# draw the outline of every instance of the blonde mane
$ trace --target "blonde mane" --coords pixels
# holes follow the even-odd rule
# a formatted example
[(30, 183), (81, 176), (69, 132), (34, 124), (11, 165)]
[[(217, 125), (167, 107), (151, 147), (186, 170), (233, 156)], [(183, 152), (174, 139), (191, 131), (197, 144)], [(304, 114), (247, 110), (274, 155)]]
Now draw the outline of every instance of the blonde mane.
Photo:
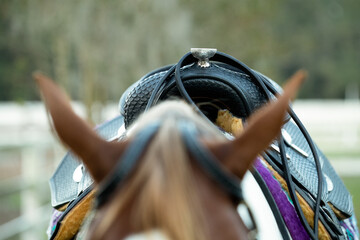
[(130, 128), (129, 135), (130, 139), (147, 126), (151, 122), (158, 121), (162, 122), (160, 128), (148, 147), (134, 174), (126, 181), (126, 183), (116, 195), (106, 217), (98, 227), (97, 234), (100, 238), (106, 231), (119, 214), (126, 210), (130, 203), (134, 206), (129, 220), (135, 231), (148, 231), (154, 229), (160, 229), (169, 239), (180, 240), (184, 239), (191, 240), (203, 240), (207, 239), (204, 226), (203, 211), (195, 185), (194, 170), (193, 170), (185, 147), (182, 140), (181, 134), (178, 129), (178, 121), (185, 119), (192, 123), (214, 141), (218, 140), (221, 141), (225, 139), (217, 129), (199, 116), (185, 103), (178, 101), (168, 101), (155, 107), (150, 111), (140, 116), (138, 121)]

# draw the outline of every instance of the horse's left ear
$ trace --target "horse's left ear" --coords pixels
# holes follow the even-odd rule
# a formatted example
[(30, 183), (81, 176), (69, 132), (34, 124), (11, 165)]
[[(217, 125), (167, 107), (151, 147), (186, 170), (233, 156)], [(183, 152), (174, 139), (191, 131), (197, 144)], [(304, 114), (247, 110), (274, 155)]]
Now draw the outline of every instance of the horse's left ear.
[(278, 96), (278, 99), (269, 103), (250, 116), (247, 122), (247, 126), (239, 136), (235, 138), (235, 140), (210, 147), (216, 156), (220, 159), (227, 168), (241, 179), (254, 161), (257, 155), (264, 151), (279, 134), (284, 121), (285, 115), (289, 107), (289, 102), (294, 99), (299, 88), (306, 77), (306, 71), (300, 70), (290, 78), (284, 87), (282, 95)]
[(80, 157), (93, 177), (96, 182), (100, 182), (111, 170), (121, 155), (123, 151), (125, 143), (113, 142), (108, 142), (99, 137), (93, 129), (83, 120), (75, 114), (70, 105), (69, 99), (67, 96), (52, 80), (40, 73), (35, 73), (33, 76), (37, 83), (42, 94), (43, 99), (51, 116), (54, 127), (61, 141), (71, 149), (76, 155)]

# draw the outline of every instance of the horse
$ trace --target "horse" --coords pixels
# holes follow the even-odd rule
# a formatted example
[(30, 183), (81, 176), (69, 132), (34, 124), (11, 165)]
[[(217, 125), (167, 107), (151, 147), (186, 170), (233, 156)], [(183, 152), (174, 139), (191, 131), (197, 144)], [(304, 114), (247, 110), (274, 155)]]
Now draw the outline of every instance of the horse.
[(200, 240), (205, 239), (251, 239), (251, 231), (246, 227), (237, 210), (238, 203), (244, 201), (239, 184), (259, 154), (266, 149), (279, 134), (290, 102), (295, 96), (305, 77), (304, 72), (298, 72), (287, 83), (282, 94), (259, 109), (246, 120), (245, 128), (230, 140), (216, 127), (197, 113), (191, 106), (182, 101), (167, 100), (153, 107), (138, 118), (132, 125), (121, 140), (108, 142), (99, 137), (87, 123), (75, 114), (64, 91), (45, 75), (38, 73), (34, 76), (52, 120), (52, 124), (61, 142), (75, 153), (82, 161), (94, 179), (97, 198), (88, 221), (80, 238), (89, 239), (130, 239), (133, 235), (142, 234), (150, 239)]

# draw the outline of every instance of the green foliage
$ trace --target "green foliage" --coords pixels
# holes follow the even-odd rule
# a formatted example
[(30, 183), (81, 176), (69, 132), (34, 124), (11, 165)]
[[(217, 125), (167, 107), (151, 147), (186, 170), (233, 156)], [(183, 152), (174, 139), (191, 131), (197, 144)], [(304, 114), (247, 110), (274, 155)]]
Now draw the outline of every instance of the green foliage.
[(45, 72), (59, 81), (75, 99), (80, 99), (90, 106), (93, 101), (117, 101), (124, 89), (149, 71), (160, 66), (175, 62), (192, 47), (215, 47), (222, 51), (230, 54), (257, 70), (281, 83), (300, 67), (309, 70), (310, 78), (301, 91), (300, 98), (345, 98), (347, 88), (358, 93), (360, 84), (360, 39), (359, 16), (360, 2), (355, 0), (321, 0), (317, 1), (305, 0), (270, 0), (266, 1), (254, 0), (230, 1), (231, 0), (200, 1), (156, 0), (152, 1), (128, 0), (122, 1), (106, 0), (102, 1), (88, 0), (73, 1), (69, 0), (56, 1), (34, 0), (2, 0), (0, 4), (0, 81), (0, 100), (33, 100), (39, 98), (31, 78), (31, 73), (38, 69)]
[[(344, 184), (345, 184), (351, 194), (353, 198), (353, 202), (354, 206), (355, 214), (357, 217), (357, 219), (359, 219), (360, 213), (360, 191), (359, 187), (360, 181), (360, 177), (343, 177)], [(360, 228), (360, 222), (358, 222), (358, 228)]]

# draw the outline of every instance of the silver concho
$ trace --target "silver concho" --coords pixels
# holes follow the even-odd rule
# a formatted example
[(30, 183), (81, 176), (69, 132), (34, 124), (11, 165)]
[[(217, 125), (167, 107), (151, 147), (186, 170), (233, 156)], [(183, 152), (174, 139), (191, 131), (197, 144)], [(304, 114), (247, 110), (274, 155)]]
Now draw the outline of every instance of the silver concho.
[(308, 153), (293, 143), (291, 135), (284, 129), (281, 129), (282, 135), (286, 144), (292, 148), (294, 150), (300, 154), (304, 157), (307, 158), (309, 157)]
[(334, 189), (334, 185), (330, 178), (325, 174), (322, 175), (324, 176), (327, 186), (327, 188), (328, 192), (332, 191)]
[(73, 175), (73, 180), (77, 183), (78, 183), (82, 180), (83, 176), (84, 167), (83, 164), (81, 164), (74, 170)]

